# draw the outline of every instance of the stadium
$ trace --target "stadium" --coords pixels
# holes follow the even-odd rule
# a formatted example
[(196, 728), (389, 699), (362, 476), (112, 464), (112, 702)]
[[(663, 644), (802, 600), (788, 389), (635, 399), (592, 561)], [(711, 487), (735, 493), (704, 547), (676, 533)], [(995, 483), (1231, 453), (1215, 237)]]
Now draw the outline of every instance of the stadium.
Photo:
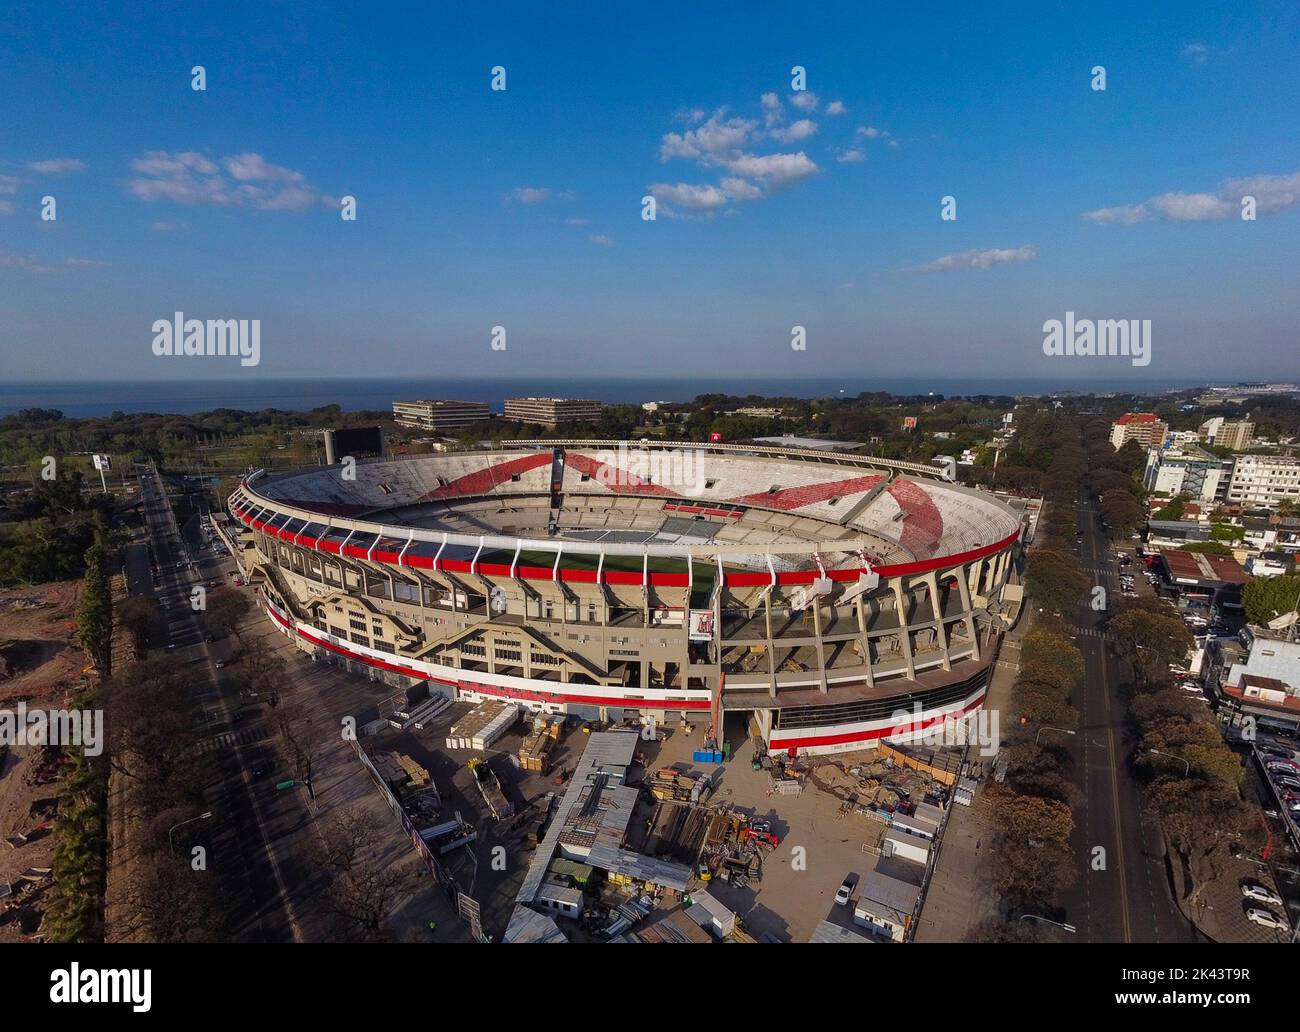
[(721, 740), (760, 735), (771, 751), (817, 753), (861, 749), (955, 724), (982, 705), (1000, 638), (1022, 601), (1017, 566), (1022, 518), (992, 495), (951, 483), (938, 468), (837, 452), (750, 445), (554, 440), (509, 442), (500, 449), (351, 462), (280, 474), (252, 472), (228, 498), (240, 558), (270, 619), (304, 650), (400, 687), (418, 679), (456, 700), (511, 699), (533, 710), (599, 720), (703, 721)]

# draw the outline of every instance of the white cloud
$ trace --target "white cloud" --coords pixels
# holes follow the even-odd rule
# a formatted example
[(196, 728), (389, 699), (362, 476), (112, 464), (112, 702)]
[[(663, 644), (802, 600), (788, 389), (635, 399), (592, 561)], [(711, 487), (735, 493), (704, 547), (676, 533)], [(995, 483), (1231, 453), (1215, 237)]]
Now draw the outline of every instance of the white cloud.
[(1104, 224), (1116, 224), (1131, 225), (1149, 218), (1149, 212), (1145, 205), (1141, 204), (1102, 208), (1082, 213), (1082, 218), (1095, 223)]
[(589, 219), (583, 218), (573, 217), (565, 219), (565, 224), (574, 227), (586, 227), (589, 223)]
[(860, 148), (849, 148), (840, 150), (836, 152), (836, 161), (843, 163), (860, 163), (866, 161), (866, 155)]
[(1180, 49), (1180, 55), (1184, 61), (1195, 66), (1202, 66), (1206, 64), (1212, 59), (1222, 56), (1229, 52), (1216, 46), (1199, 41), (1195, 41), (1184, 44)]
[(721, 180), (720, 186), (729, 198), (738, 201), (746, 201), (759, 199), (764, 195), (760, 188), (744, 179), (737, 177), (726, 177)]
[(1275, 213), (1300, 204), (1300, 172), (1280, 175), (1264, 174), (1227, 180), (1216, 193), (1172, 191), (1153, 197), (1142, 203), (1105, 208), (1084, 212), (1081, 217), (1091, 222), (1130, 225), (1146, 220), (1154, 213), (1171, 222), (1198, 222), (1217, 221), (1240, 216), (1244, 197), (1255, 197), (1256, 215)]
[(147, 201), (170, 201), (179, 204), (253, 208), (266, 211), (300, 210), (329, 201), (306, 181), (302, 173), (267, 162), (257, 153), (247, 152), (222, 158), (223, 168), (198, 152), (176, 152), (152, 151), (133, 160), (130, 167), (139, 175), (125, 182), (126, 189), (139, 199)]
[(817, 123), (807, 119), (800, 119), (785, 127), (779, 127), (771, 129), (768, 135), (779, 142), (786, 143), (793, 143), (808, 138), (817, 132)]
[(9, 195), (14, 195), (17, 191), (18, 186), (21, 181), (16, 177), (5, 175), (0, 175), (0, 194)]
[(855, 130), (855, 136), (867, 139), (881, 139), (888, 138), (890, 134), (886, 131), (873, 126), (860, 127)]
[(1150, 199), (1149, 204), (1168, 219), (1175, 222), (1192, 221), (1212, 221), (1221, 219), (1240, 210), (1238, 206), (1213, 195), (1204, 193), (1171, 192)]
[[(786, 145), (807, 139), (819, 131), (817, 123), (805, 117), (786, 124), (784, 103), (774, 91), (760, 95), (761, 120), (730, 115), (728, 107), (719, 107), (688, 131), (666, 133), (661, 137), (659, 155), (661, 163), (680, 158), (694, 162), (701, 170), (725, 170), (718, 183), (656, 183), (646, 189), (669, 215), (711, 215), (737, 204), (763, 199), (773, 192), (820, 172), (818, 167), (804, 152), (757, 154), (752, 151), (765, 139)], [(802, 93), (791, 96), (791, 103), (801, 110), (813, 110), (818, 104), (816, 97)]]
[(30, 255), (23, 255), (0, 249), (0, 269), (11, 269), (41, 273), (55, 272), (59, 269), (100, 266), (108, 264), (97, 260), (72, 257), (66, 258), (59, 262), (52, 264)]
[(761, 105), (763, 110), (765, 126), (769, 128), (783, 121), (784, 117), (783, 105), (775, 92), (767, 92), (761, 95)]
[(709, 184), (688, 184), (680, 182), (674, 185), (664, 184), (652, 184), (649, 188), (650, 193), (660, 205), (666, 205), (666, 213), (671, 214), (675, 208), (698, 213), (714, 213), (728, 204), (728, 197), (725, 191), (719, 187)]
[(773, 187), (782, 187), (801, 180), (818, 172), (818, 166), (801, 151), (796, 153), (783, 153), (759, 156), (744, 154), (727, 164), (728, 169), (737, 175), (763, 181)]
[(614, 242), (611, 238), (603, 234), (594, 234), (589, 237), (589, 241), (597, 246), (608, 247), (613, 246)]
[(846, 113), (847, 109), (842, 101), (838, 100), (829, 103), (825, 109), (825, 114), (829, 116), (838, 116)]
[(996, 266), (1023, 263), (1033, 260), (1036, 256), (1036, 249), (1029, 244), (1015, 249), (999, 249), (971, 250), (942, 256), (929, 263), (908, 268), (902, 271), (917, 272), (934, 272), (961, 269), (988, 269)]
[(80, 159), (70, 158), (55, 158), (51, 159), (30, 162), (27, 167), (38, 173), (58, 175), (84, 171), (86, 166)]
[(535, 205), (549, 200), (554, 193), (550, 187), (515, 187), (505, 198), (524, 205)]
[(229, 157), (224, 160), (225, 167), (233, 178), (240, 181), (264, 181), (290, 183), (300, 183), (304, 181), (304, 175), (294, 170), (268, 163), (258, 154), (250, 152)]
[(725, 109), (719, 109), (700, 125), (684, 134), (668, 133), (661, 138), (660, 160), (666, 162), (674, 158), (685, 158), (709, 163), (720, 161), (726, 156), (742, 149), (749, 135), (756, 126), (755, 122), (739, 118), (725, 118)]
[(796, 92), (791, 95), (790, 100), (791, 105), (802, 111), (810, 113), (816, 111), (819, 103), (819, 99), (815, 93), (806, 90)]
[(152, 227), (155, 231), (164, 233), (181, 232), (188, 230), (189, 227), (187, 223), (177, 220), (157, 220), (152, 223)]
[(1229, 180), (1225, 184), (1221, 195), (1227, 198), (1235, 198), (1239, 207), (1241, 198), (1248, 195), (1255, 197), (1257, 213), (1270, 213), (1284, 209), (1300, 202), (1300, 171), (1286, 175), (1261, 175)]

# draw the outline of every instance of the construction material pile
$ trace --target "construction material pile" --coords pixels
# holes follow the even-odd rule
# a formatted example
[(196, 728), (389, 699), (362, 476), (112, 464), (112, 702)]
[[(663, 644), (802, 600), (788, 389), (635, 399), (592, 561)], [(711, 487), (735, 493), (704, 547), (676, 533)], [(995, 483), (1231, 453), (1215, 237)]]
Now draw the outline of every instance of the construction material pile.
[(768, 822), (739, 813), (727, 807), (715, 810), (715, 816), (709, 827), (699, 866), (699, 877), (706, 882), (716, 878), (729, 882), (737, 888), (743, 888), (751, 882), (760, 882), (764, 858), (780, 843)]
[(549, 765), (549, 757), (558, 741), (560, 725), (557, 721), (548, 727), (535, 730), (526, 736), (518, 751), (518, 759), (522, 769), (543, 774)]
[(520, 710), (515, 703), (489, 701), (481, 703), (458, 720), (448, 731), (446, 742), (447, 748), (454, 749), (485, 751), (508, 731), (519, 720)]

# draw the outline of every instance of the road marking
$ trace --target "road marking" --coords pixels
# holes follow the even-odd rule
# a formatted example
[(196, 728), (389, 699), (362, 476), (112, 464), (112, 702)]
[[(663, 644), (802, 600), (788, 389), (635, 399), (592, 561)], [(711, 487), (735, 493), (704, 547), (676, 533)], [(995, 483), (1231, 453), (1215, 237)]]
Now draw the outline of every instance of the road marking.
[[(1106, 736), (1109, 758), (1109, 773), (1111, 784), (1120, 892), (1121, 914), (1124, 942), (1131, 942), (1131, 932), (1125, 862), (1123, 832), (1118, 784), (1118, 769), (1113, 727), (1110, 721), (1111, 710), (1108, 680), (1106, 670), (1106, 655), (1103, 649), (1099, 656), (1101, 674), (1103, 710), (1106, 721)], [(1095, 526), (1088, 542), (1092, 546), (1094, 562), (1096, 558)], [(1103, 637), (1095, 632), (1092, 636)]]

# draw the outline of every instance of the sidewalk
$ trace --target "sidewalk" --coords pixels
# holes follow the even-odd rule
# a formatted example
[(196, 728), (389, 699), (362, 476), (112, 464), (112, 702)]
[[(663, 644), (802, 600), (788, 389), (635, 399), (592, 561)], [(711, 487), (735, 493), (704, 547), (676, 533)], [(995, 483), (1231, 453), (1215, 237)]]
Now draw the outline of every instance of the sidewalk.
[[(935, 868), (932, 873), (913, 942), (960, 942), (983, 920), (997, 915), (997, 901), (983, 889), (981, 862), (994, 830), (982, 790), (976, 793), (973, 806), (968, 807), (953, 803), (942, 836)], [(1000, 721), (1008, 721), (1011, 691), (1018, 673), (1020, 641), (1030, 628), (1031, 615), (1026, 611), (1016, 626), (1005, 635), (999, 649), (984, 708), (998, 712)]]

